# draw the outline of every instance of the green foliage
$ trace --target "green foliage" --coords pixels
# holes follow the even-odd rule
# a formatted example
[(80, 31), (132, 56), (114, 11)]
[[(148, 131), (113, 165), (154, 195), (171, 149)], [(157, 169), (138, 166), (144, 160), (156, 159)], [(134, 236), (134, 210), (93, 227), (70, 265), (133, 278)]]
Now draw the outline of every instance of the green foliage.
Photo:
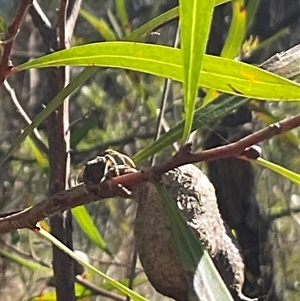
[(255, 161), (260, 165), (266, 167), (274, 171), (288, 179), (296, 184), (300, 186), (300, 174), (298, 174), (287, 169), (283, 167), (278, 165), (271, 162), (269, 162), (261, 158), (259, 158)]
[[(232, 0), (232, 17), (230, 27), (220, 57), (205, 54), (214, 7), (229, 1), (181, 1), (180, 6), (171, 9), (138, 26), (134, 26), (124, 0), (115, 0), (116, 13), (107, 18), (103, 15), (97, 17), (86, 9), (81, 9), (80, 15), (108, 42), (94, 43), (74, 47), (20, 63), (14, 68), (9, 80), (15, 81), (19, 76), (27, 76), (19, 71), (71, 65), (76, 74), (68, 85), (57, 94), (48, 105), (39, 112), (31, 111), (32, 123), (24, 128), (20, 136), (9, 143), (2, 143), (0, 165), (10, 164), (13, 176), (18, 178), (15, 187), (23, 183), (21, 189), (16, 189), (10, 204), (17, 202), (18, 208), (24, 207), (24, 198), (20, 191), (26, 186), (33, 198), (45, 194), (46, 188), (42, 179), (48, 167), (48, 160), (30, 137), (34, 128), (41, 127), (48, 116), (70, 95), (72, 112), (79, 118), (91, 108), (96, 108), (88, 119), (79, 125), (75, 121), (72, 126), (71, 147), (77, 164), (81, 165), (91, 157), (110, 147), (128, 151), (136, 163), (140, 165), (153, 155), (160, 153), (162, 159), (171, 145), (183, 138), (186, 142), (191, 131), (197, 130), (201, 133), (209, 125), (253, 99), (261, 100), (262, 107), (266, 103), (266, 111), (279, 111), (268, 119), (255, 110), (259, 120), (266, 125), (295, 113), (300, 99), (300, 85), (292, 80), (299, 80), (299, 58), (279, 68), (274, 61), (278, 75), (265, 70), (234, 60), (241, 52), (248, 27), (253, 22), (258, 1), (249, 1), (245, 11), (243, 0)], [(73, 213), (84, 235), (76, 233), (80, 247), (89, 249), (98, 255), (107, 252), (111, 255), (110, 249), (119, 251), (124, 246), (121, 242), (132, 229), (132, 215), (126, 213), (132, 211), (130, 202), (110, 200), (93, 206), (89, 214), (85, 207), (73, 208)], [(210, 291), (211, 300), (231, 300), (206, 253), (171, 204), (168, 194), (160, 187), (164, 205), (171, 222), (176, 248), (186, 268), (198, 265), (195, 278), (200, 277), (206, 281), (205, 287)], [(260, 159), (255, 162), (281, 175), (285, 181), (283, 187), (274, 186), (273, 190), (281, 197), (281, 201), (261, 205), (277, 212), (285, 210), (284, 204), (288, 203), (283, 192), (286, 186), (300, 183), (299, 174), (289, 170), (300, 164), (295, 155), (299, 149), (299, 131), (285, 133), (285, 141), (275, 137), (270, 143), (270, 161)], [(93, 264), (87, 263), (43, 230), (40, 231), (44, 236), (76, 260), (107, 281), (98, 286), (111, 290), (116, 289), (136, 300), (148, 300), (127, 288), (128, 277), (118, 282), (108, 275)], [(172, 128), (154, 142), (154, 123), (158, 113), (160, 93), (164, 78), (173, 79), (174, 95), (169, 103), (165, 120)], [(169, 22), (176, 19), (180, 13), (181, 49), (164, 46), (166, 42), (159, 37), (157, 45), (153, 45), (151, 32), (159, 28), (162, 32)], [(30, 270), (43, 270), (41, 266), (2, 250), (0, 255)], [(262, 49), (289, 31), (284, 29), (267, 40), (256, 45), (255, 50)], [(293, 144), (291, 155), (280, 161), (281, 149), (278, 145), (279, 139), (285, 145)], [(196, 97), (199, 88), (210, 89), (204, 100)], [(0, 29), (1, 39), (8, 26), (0, 18)], [(145, 278), (140, 276), (135, 279), (134, 286), (144, 282)], [(38, 163), (24, 163), (24, 149), (26, 158), (33, 159)], [(176, 100), (181, 98), (185, 101), (178, 106)], [(55, 294), (49, 292), (48, 299), (54, 298)], [(75, 38), (84, 42), (86, 36)], [(195, 109), (196, 100), (201, 106)], [(41, 70), (35, 70), (37, 74), (42, 75)], [(291, 194), (296, 195), (297, 191), (293, 189)], [(82, 71), (78, 66), (85, 67)]]
[(38, 233), (48, 240), (54, 245), (70, 256), (72, 258), (95, 273), (99, 275), (105, 279), (105, 280), (123, 293), (129, 296), (134, 300), (139, 301), (147, 301), (147, 299), (134, 292), (127, 287), (123, 285), (117, 281), (108, 276), (104, 273), (97, 269), (92, 265), (83, 259), (71, 250), (45, 230), (41, 228), (38, 231)]
[(202, 68), (204, 55), (206, 50), (212, 19), (214, 4), (214, 0), (202, 1), (195, 0), (190, 2), (180, 1), (180, 25), (182, 58), (184, 93), (185, 123), (182, 140), (186, 142), (190, 134), (193, 119), (197, 90), (200, 76)]
[(4, 43), (5, 41), (3, 39), (7, 31), (7, 25), (5, 21), (1, 16), (0, 19), (0, 44)]
[(110, 251), (108, 250), (107, 245), (103, 237), (99, 231), (99, 230), (95, 225), (92, 218), (85, 207), (83, 205), (72, 209), (72, 214), (81, 228), (87, 236), (87, 237), (93, 241), (93, 243), (106, 252), (110, 255), (112, 255)]
[[(67, 65), (76, 66), (94, 66), (123, 68), (173, 79), (179, 81), (183, 81), (183, 72), (180, 58), (181, 54), (181, 50), (164, 46), (139, 43), (121, 42), (106, 42), (104, 43), (95, 43), (88, 45), (79, 46), (57, 52), (31, 61), (15, 67), (14, 71), (21, 71), (33, 68), (55, 67)], [(198, 85), (202, 87), (209, 88), (232, 94), (265, 100), (266, 99), (292, 101), (299, 100), (300, 85), (271, 73), (253, 66), (224, 58), (205, 55), (203, 62), (202, 72)]]
[[(231, 96), (226, 94), (222, 94), (213, 102), (203, 107), (196, 110), (192, 126), (192, 131), (203, 128), (208, 124), (220, 119), (223, 116), (242, 105), (248, 102), (248, 100), (242, 97), (236, 96)], [(145, 160), (149, 157), (157, 153), (173, 143), (178, 140), (181, 136), (183, 132), (184, 121), (181, 121), (169, 131), (137, 153), (134, 157), (134, 161), (138, 164)]]
[[(169, 193), (164, 186), (158, 185), (157, 187), (165, 213), (169, 221), (172, 238), (175, 248), (178, 253), (184, 269), (190, 277), (189, 282), (193, 283), (188, 300), (190, 301), (195, 300), (200, 300), (204, 296), (212, 301), (219, 301), (217, 300), (229, 301), (233, 300), (225, 285), (222, 281), (219, 274), (215, 268), (210, 257), (180, 213), (175, 203)], [(194, 290), (197, 292), (195, 296)]]

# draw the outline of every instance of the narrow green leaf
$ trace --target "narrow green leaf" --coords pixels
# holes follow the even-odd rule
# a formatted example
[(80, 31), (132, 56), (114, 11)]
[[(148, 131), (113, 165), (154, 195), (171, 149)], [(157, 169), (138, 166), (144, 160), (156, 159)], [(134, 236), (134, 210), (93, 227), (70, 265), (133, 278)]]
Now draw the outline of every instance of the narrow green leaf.
[[(104, 42), (79, 46), (57, 52), (31, 61), (13, 68), (13, 71), (20, 71), (32, 68), (41, 68), (45, 67), (70, 65), (77, 66), (97, 66), (121, 68), (144, 72), (181, 81), (183, 80), (183, 73), (181, 59), (181, 50), (165, 46), (140, 43), (126, 42)], [(259, 99), (286, 100), (300, 100), (300, 85), (254, 66), (220, 57), (205, 55), (203, 62), (203, 67), (198, 85), (232, 94)]]
[[(142, 284), (147, 283), (149, 281), (147, 277), (144, 275), (140, 275), (142, 276), (136, 276), (134, 279), (133, 283), (133, 287), (135, 287)], [(102, 288), (106, 290), (110, 291), (114, 289), (116, 289), (109, 283), (105, 283), (101, 285), (101, 289)], [(130, 282), (130, 280), (129, 278), (125, 278), (121, 280), (118, 281), (122, 284), (128, 287)]]
[(247, 24), (246, 28), (248, 29), (250, 28), (252, 24), (258, 8), (259, 8), (260, 0), (250, 0), (252, 1), (247, 1), (246, 8), (247, 13), (246, 14), (246, 19), (247, 17), (246, 24)]
[(3, 164), (15, 150), (19, 148), (20, 145), (24, 140), (33, 130), (35, 128), (39, 125), (63, 102), (65, 98), (77, 89), (89, 78), (96, 73), (100, 69), (95, 67), (96, 68), (87, 68), (82, 71), (73, 81), (58, 93), (51, 101), (34, 119), (31, 124), (26, 127), (22, 133), (16, 140), (12, 146), (6, 152), (3, 156), (0, 161), (0, 166), (4, 165)]
[(193, 283), (193, 287), (196, 291), (198, 298), (191, 293), (188, 300), (201, 300), (204, 294), (207, 300), (209, 295), (209, 301), (217, 301), (221, 300), (226, 301), (231, 301), (233, 300), (224, 283), (214, 265), (209, 255), (188, 225), (176, 207), (176, 202), (173, 200), (168, 191), (163, 185), (157, 185), (157, 189), (166, 215), (170, 224), (170, 229), (173, 243), (178, 254), (181, 262), (188, 276)]
[[(232, 0), (232, 9), (233, 11), (232, 18), (229, 30), (221, 53), (221, 57), (232, 59), (236, 57), (240, 50), (242, 46), (243, 41), (246, 30), (246, 12), (244, 8), (244, 0)], [(207, 104), (214, 99), (217, 95), (216, 91), (210, 89), (207, 93), (203, 102), (203, 106)]]
[(129, 35), (131, 31), (130, 26), (130, 25), (126, 9), (125, 1), (123, 0), (115, 0), (116, 6), (116, 12), (119, 19), (122, 25), (123, 30), (125, 34), (125, 35)]
[(124, 38), (124, 34), (117, 18), (111, 11), (109, 8), (107, 11), (107, 15), (115, 33), (118, 39), (121, 40)]
[[(178, 17), (179, 13), (179, 7), (177, 6), (158, 16), (152, 19), (148, 22), (144, 24), (140, 27), (135, 30), (123, 39), (125, 41), (136, 41), (137, 39), (150, 32), (164, 24)], [(215, 0), (215, 6), (218, 6), (225, 3), (231, 1), (229, 0)]]
[(187, 140), (190, 133), (193, 120), (194, 111), (197, 92), (200, 74), (203, 62), (203, 58), (205, 53), (210, 30), (214, 6), (214, 0), (207, 0), (203, 1), (195, 0), (188, 1), (182, 0), (179, 5), (180, 15), (181, 45), (183, 60), (183, 75), (184, 91), (185, 123), (183, 134), (183, 141)]
[[(33, 130), (35, 128), (61, 104), (66, 97), (78, 88), (89, 78), (99, 70), (98, 68), (87, 68), (80, 73), (73, 81), (58, 94), (41, 113), (37, 115), (30, 125), (26, 127), (24, 131), (18, 138), (10, 149), (5, 153), (3, 157), (0, 161), (0, 167), (7, 159), (19, 146), (24, 140)], [(146, 28), (141, 31), (137, 30), (131, 34), (134, 34), (126, 37), (131, 40), (135, 40), (141, 36)], [(78, 139), (70, 140), (76, 144), (79, 140), (80, 136), (77, 136)], [(219, 4), (221, 4), (222, 0), (218, 0)], [(177, 16), (178, 14), (178, 7), (177, 9)]]
[(81, 258), (77, 255), (70, 249), (49, 233), (43, 229), (41, 228), (35, 233), (38, 233), (58, 248), (64, 252), (72, 258), (81, 264), (94, 272), (104, 278), (107, 282), (111, 284), (116, 288), (125, 294), (129, 296), (134, 300), (139, 301), (148, 301), (147, 299), (134, 292), (125, 286), (119, 283), (119, 282), (108, 276)]
[(229, 2), (231, 0), (215, 0), (214, 2), (216, 3), (213, 5), (218, 6), (225, 3)]
[[(176, 18), (179, 14), (179, 10), (178, 6), (174, 8), (173, 8), (162, 14), (152, 19), (148, 22), (144, 24), (140, 27), (135, 30), (123, 39), (125, 41), (135, 41), (139, 38), (159, 27), (164, 24)], [(215, 6), (218, 6), (225, 3), (231, 1), (229, 0), (215, 0)]]
[[(112, 64), (112, 61), (118, 61), (117, 67), (124, 67), (172, 78), (178, 80), (182, 80), (182, 72), (181, 61), (178, 65), (178, 59), (180, 50), (167, 47), (141, 44), (135, 43), (107, 42), (105, 43), (95, 44), (76, 47), (43, 57), (17, 67), (15, 70), (23, 70), (35, 67), (46, 67), (50, 65), (61, 66), (66, 64), (65, 58), (68, 59), (67, 63), (78, 63), (76, 56), (77, 50), (84, 59), (79, 59), (80, 64), (91, 65), (91, 58), (88, 50), (94, 50), (94, 55), (92, 52), (93, 62), (97, 57), (99, 65), (112, 66), (116, 67), (116, 64)], [(202, 74), (199, 84), (201, 86), (228, 92), (232, 94), (243, 94), (250, 97), (255, 98), (278, 100), (300, 100), (299, 92), (300, 90), (300, 85), (255, 67), (242, 63), (206, 55), (204, 58)], [(37, 126), (54, 110), (60, 105), (66, 96), (82, 85), (84, 81), (93, 75), (99, 69), (95, 68), (87, 68), (78, 76), (52, 100), (49, 104), (32, 122), (17, 139), (13, 146), (6, 152), (0, 161), (0, 166), (4, 163), (13, 151), (17, 149), (27, 136)], [(299, 69), (295, 68), (300, 61), (300, 55), (296, 50), (299, 45), (287, 51), (276, 55), (261, 66), (267, 70), (271, 69), (276, 73), (278, 70), (284, 76), (295, 78), (300, 74)], [(127, 47), (133, 51), (133, 57), (128, 56), (127, 50), (125, 49), (127, 63), (129, 62), (130, 67), (126, 66), (124, 57), (124, 49), (122, 49)], [(99, 59), (99, 52), (103, 51), (106, 53)], [(113, 57), (109, 54), (112, 50), (114, 52)], [(162, 51), (156, 48), (154, 47), (163, 47)], [(75, 61), (72, 61), (72, 56), (75, 56)], [(153, 51), (153, 46), (158, 52)]]
[(84, 205), (83, 205), (73, 208), (72, 209), (72, 213), (83, 232), (87, 235), (88, 238), (92, 241), (99, 247), (110, 255), (112, 254), (108, 249), (105, 240), (94, 223), (92, 218)]
[(221, 54), (222, 58), (223, 57), (234, 59), (240, 51), (244, 38), (246, 30), (246, 11), (244, 5), (244, 0), (232, 0), (232, 12), (233, 10), (232, 18), (229, 30)]
[[(4, 36), (7, 31), (7, 25), (3, 17), (0, 17), (0, 35), (1, 39), (3, 35), (4, 38)], [(2, 41), (3, 40), (0, 40), (0, 45)]]
[(102, 18), (98, 18), (93, 15), (85, 10), (84, 9), (80, 9), (80, 15), (96, 29), (106, 41), (112, 41), (117, 40), (117, 38), (115, 34), (106, 21)]
[[(195, 111), (194, 118), (192, 126), (192, 131), (202, 128), (206, 126), (212, 122), (219, 119), (238, 107), (244, 104), (249, 101), (249, 99), (237, 96), (234, 96), (226, 94), (223, 94), (206, 106), (198, 109)], [(162, 150), (176, 141), (182, 136), (184, 121), (181, 121), (174, 127), (168, 132), (164, 134), (157, 140), (153, 142), (137, 153), (133, 158), (134, 162), (137, 164), (141, 163), (144, 160)]]
[(300, 186), (300, 174), (298, 174), (287, 169), (281, 166), (263, 159), (261, 158), (259, 158), (255, 160), (252, 160), (252, 162), (256, 162), (260, 165), (266, 167), (283, 176), (296, 184)]
[(178, 7), (176, 7), (162, 14), (146, 23), (134, 31), (123, 39), (125, 41), (134, 41), (148, 33), (152, 31), (163, 24), (166, 23), (175, 18), (178, 17), (179, 10)]
[(29, 269), (35, 272), (41, 272), (45, 273), (45, 276), (52, 276), (53, 274), (53, 270), (38, 263), (31, 260), (26, 259), (18, 255), (11, 252), (8, 252), (2, 249), (0, 249), (0, 256), (5, 258), (20, 265), (21, 266)]
[(31, 153), (36, 160), (40, 167), (44, 168), (44, 169), (49, 167), (49, 164), (47, 156), (39, 149), (32, 138), (31, 138), (29, 134), (26, 138), (25, 142), (26, 146), (30, 149)]
[(95, 127), (98, 121), (97, 122), (97, 118), (95, 115), (91, 115), (91, 116), (85, 119), (83, 124), (73, 132), (72, 131), (70, 142), (71, 149), (75, 149), (76, 147), (87, 134), (89, 131), (91, 129)]
[(168, 191), (162, 184), (156, 186), (158, 192), (166, 215), (170, 225), (170, 229), (172, 238), (172, 241), (184, 267), (185, 271), (191, 272), (195, 271), (197, 266), (200, 259), (203, 255), (205, 250), (204, 248), (191, 230), (186, 222), (178, 210), (176, 206), (176, 202), (173, 200)]

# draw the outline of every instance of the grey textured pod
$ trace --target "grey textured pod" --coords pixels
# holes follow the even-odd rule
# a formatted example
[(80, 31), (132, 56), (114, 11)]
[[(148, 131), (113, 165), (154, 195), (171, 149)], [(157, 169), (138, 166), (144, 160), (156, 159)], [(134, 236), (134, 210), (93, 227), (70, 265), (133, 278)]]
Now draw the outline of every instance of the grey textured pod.
[[(208, 251), (224, 282), (235, 300), (251, 300), (241, 294), (244, 277), (244, 265), (240, 251), (234, 238), (220, 216), (214, 188), (206, 176), (194, 165), (186, 165), (169, 171), (162, 176), (162, 181), (170, 193), (190, 227), (194, 229), (200, 240)], [(135, 191), (135, 196), (138, 202), (138, 206), (134, 232), (137, 251), (147, 277), (155, 289), (160, 293), (179, 301), (184, 301), (188, 300), (189, 283), (187, 283), (187, 277), (173, 246), (167, 218), (164, 213), (160, 198), (154, 185), (148, 182), (140, 185)], [(204, 295), (202, 300), (207, 300)]]

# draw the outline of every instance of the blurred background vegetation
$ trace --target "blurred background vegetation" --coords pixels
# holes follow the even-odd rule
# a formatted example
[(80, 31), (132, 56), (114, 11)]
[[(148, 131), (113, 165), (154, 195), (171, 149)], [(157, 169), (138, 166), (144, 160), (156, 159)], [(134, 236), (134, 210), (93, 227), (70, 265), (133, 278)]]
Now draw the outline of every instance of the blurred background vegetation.
[[(70, 96), (72, 179), (76, 178), (81, 167), (89, 160), (111, 148), (131, 156), (153, 141), (156, 133), (157, 119), (165, 83), (164, 79), (136, 72), (102, 67), (84, 86)], [(300, 275), (299, 268), (300, 248), (300, 198), (299, 187), (270, 170), (254, 165), (254, 187), (250, 187), (251, 202), (255, 202), (255, 212), (245, 213), (252, 224), (261, 225), (257, 218), (266, 221), (268, 227), (257, 230), (261, 235), (259, 254), (260, 263), (258, 275), (249, 274), (246, 292), (253, 296), (266, 293), (272, 282), (276, 289), (274, 300), (283, 301), (296, 300), (300, 293)], [(134, 246), (133, 229), (136, 205), (134, 201), (115, 198), (93, 203), (86, 206), (95, 224), (104, 238), (111, 255), (88, 238), (74, 218), (74, 249), (86, 253), (91, 263), (114, 278), (128, 283)], [(25, 229), (2, 237), (0, 255), (0, 294), (7, 300), (25, 300), (54, 290), (51, 284), (51, 245)], [(177, 1), (169, 0), (96, 1), (84, 0), (72, 40), (72, 45), (77, 45), (114, 39), (121, 39), (146, 22), (177, 5)], [(258, 65), (275, 53), (286, 50), (300, 42), (300, 28), (299, 19), (300, 5), (298, 0), (248, 0), (247, 7), (253, 14), (239, 58), (244, 61)], [(7, 212), (24, 208), (36, 203), (47, 195), (48, 179), (48, 164), (31, 139), (27, 138), (17, 152), (0, 168), (0, 212)], [(42, 110), (45, 103), (46, 70), (31, 69), (27, 72), (20, 72), (7, 81), (31, 120)], [(285, 135), (279, 136), (262, 143), (263, 157), (296, 172), (300, 171), (300, 132), (298, 128)], [(12, 99), (13, 95), (8, 86), (1, 89), (0, 132), (0, 155), (12, 145), (26, 124)], [(17, 65), (44, 54), (43, 43), (28, 14), (15, 41), (11, 60)], [(252, 102), (247, 107), (252, 113), (249, 121), (255, 130), (292, 115), (299, 111), (299, 103), (270, 102)], [(231, 4), (227, 3), (216, 8), (207, 53), (220, 56), (231, 20)], [(182, 84), (172, 82), (168, 97), (166, 113), (164, 117), (164, 130), (173, 127), (182, 117)], [(173, 46), (176, 35), (178, 20), (173, 20), (154, 32), (145, 36), (142, 41)], [(151, 300), (168, 300), (155, 292), (142, 272), (142, 266), (138, 264), (136, 270), (136, 281), (133, 289)], [(9, 25), (19, 2), (0, 0), (0, 14)], [(209, 137), (217, 125), (213, 124), (194, 134), (194, 150), (203, 149), (205, 137)], [(53, 25), (56, 21), (56, 10), (60, 1), (39, 1), (40, 5)], [(101, 278), (89, 273), (85, 278), (108, 290), (112, 289)], [(245, 190), (249, 182), (240, 180), (237, 189)], [(46, 144), (45, 123), (38, 129)], [(159, 161), (170, 156), (170, 149), (160, 154)], [(70, 70), (73, 78), (83, 68), (75, 67)], [(233, 190), (229, 183), (222, 184), (219, 189)], [(84, 300), (100, 300), (104, 297), (91, 297)], [(198, 98), (205, 97), (205, 91), (200, 90)], [(202, 169), (210, 172), (206, 164), (201, 164)], [(150, 166), (145, 161), (141, 167)]]

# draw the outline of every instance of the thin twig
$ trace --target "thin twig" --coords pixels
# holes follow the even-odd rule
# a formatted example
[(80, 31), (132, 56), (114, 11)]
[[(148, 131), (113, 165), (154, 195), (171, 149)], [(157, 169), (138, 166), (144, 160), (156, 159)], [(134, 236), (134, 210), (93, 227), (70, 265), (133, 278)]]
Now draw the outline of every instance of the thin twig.
[[(4, 86), (9, 94), (13, 103), (14, 104), (16, 108), (18, 113), (19, 113), (26, 125), (28, 125), (32, 123), (31, 119), (29, 117), (19, 102), (14, 90), (12, 88), (9, 84), (7, 80), (4, 81)], [(46, 155), (48, 155), (48, 148), (45, 143), (44, 143), (40, 134), (37, 128), (36, 127), (33, 131), (31, 136), (38, 148)]]
[(226, 145), (203, 151), (199, 153), (191, 153), (184, 148), (183, 151), (179, 151), (172, 159), (164, 164), (159, 166), (155, 168), (155, 172), (160, 175), (164, 174), (165, 172), (174, 168), (180, 166), (191, 163), (196, 163), (202, 161), (209, 161), (227, 157), (237, 157), (241, 159), (247, 159), (247, 149), (251, 146), (258, 144), (258, 143), (271, 138), (277, 135), (279, 135), (296, 127), (300, 126), (300, 114), (297, 115), (270, 125), (267, 127), (243, 138), (235, 142)]
[(66, 38), (66, 44), (68, 48), (70, 40), (71, 39), (78, 16), (82, 1), (83, 0), (69, 0), (69, 5), (67, 9), (66, 28), (66, 35), (65, 40)]
[(32, 260), (37, 263), (43, 266), (50, 268), (51, 266), (47, 263), (41, 259), (31, 253), (26, 252), (18, 248), (12, 244), (9, 243), (3, 239), (0, 240), (2, 244), (15, 253), (19, 255), (23, 258), (27, 259)]
[(26, 14), (28, 9), (32, 4), (33, 0), (22, 0), (18, 8), (17, 12), (11, 25), (10, 25), (5, 33), (4, 38), (4, 48), (1, 61), (0, 68), (0, 85), (1, 87), (6, 77), (7, 70), (8, 72), (11, 67), (10, 64), (10, 57), (14, 41), (17, 34), (20, 28), (22, 22)]
[[(172, 82), (173, 82), (171, 78), (167, 78), (169, 79), (165, 79), (164, 88), (162, 95), (162, 97), (159, 114), (157, 122), (156, 134), (154, 140), (156, 140), (160, 137), (162, 128), (163, 126), (162, 124), (164, 119), (166, 106), (170, 91), (171, 91)], [(180, 34), (179, 22), (177, 22), (177, 27), (175, 31), (175, 35), (174, 42), (172, 46), (175, 48), (177, 48), (179, 44), (179, 32)], [(155, 155), (153, 155), (150, 161), (150, 165), (153, 166), (155, 163)]]
[(50, 52), (51, 47), (52, 49), (51, 43), (56, 40), (56, 32), (51, 23), (36, 0), (34, 0), (32, 5), (29, 9), (29, 13), (32, 19), (34, 26), (36, 27), (40, 34), (40, 36), (43, 42), (43, 46), (46, 52)]

